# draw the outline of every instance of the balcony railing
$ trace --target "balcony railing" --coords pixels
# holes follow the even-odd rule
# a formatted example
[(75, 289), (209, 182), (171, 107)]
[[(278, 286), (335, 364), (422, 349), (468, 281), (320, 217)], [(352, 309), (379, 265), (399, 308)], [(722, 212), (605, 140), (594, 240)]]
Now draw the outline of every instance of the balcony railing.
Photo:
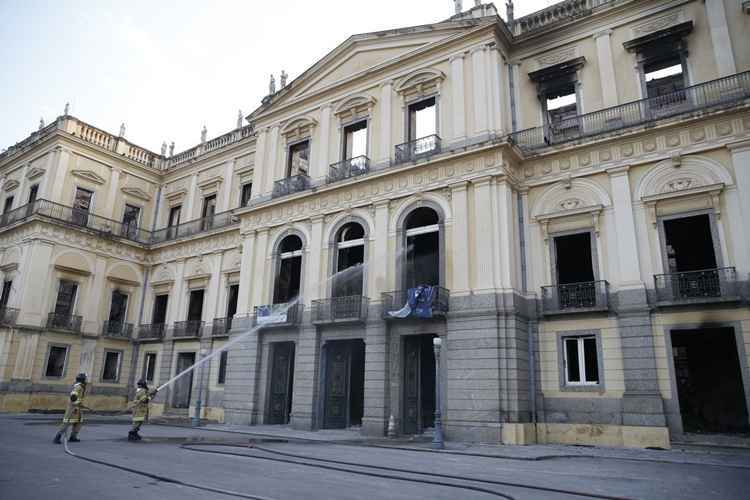
[(133, 324), (129, 323), (112, 321), (105, 321), (103, 324), (102, 335), (107, 337), (114, 338), (130, 339), (132, 336), (133, 328)]
[(173, 326), (173, 338), (197, 338), (201, 337), (204, 322), (193, 320), (191, 321), (185, 321), (175, 322)]
[(449, 310), (450, 290), (437, 286), (421, 287), (382, 293), (383, 311), (383, 318), (389, 320), (394, 319), (417, 318), (426, 318), (444, 316)]
[(606, 311), (609, 307), (609, 283), (604, 280), (589, 282), (585, 282), (542, 287), (542, 309), (544, 314), (557, 314), (577, 312)]
[(58, 330), (79, 333), (81, 330), (82, 318), (83, 317), (69, 314), (55, 313), (54, 312), (48, 314), (46, 325), (46, 329)]
[(328, 184), (336, 182), (368, 173), (370, 168), (370, 159), (366, 156), (360, 156), (349, 159), (333, 164), (329, 168), (329, 173), (326, 180)]
[(524, 130), (510, 134), (509, 141), (525, 151), (530, 151), (565, 142), (636, 126), (664, 118), (705, 110), (709, 108), (733, 104), (750, 97), (750, 71), (688, 87), (674, 92), (560, 120), (553, 124)]
[(307, 175), (301, 174), (300, 174), (282, 179), (275, 182), (272, 193), (272, 197), (274, 198), (300, 192), (309, 189), (311, 185), (310, 179)]
[(439, 136), (435, 135), (431, 135), (408, 142), (400, 144), (395, 146), (395, 164), (410, 162), (423, 158), (427, 158), (433, 155), (439, 154), (441, 150), (441, 140)]
[(369, 306), (369, 298), (359, 295), (353, 296), (337, 297), (326, 299), (312, 301), (312, 319), (313, 323), (327, 323), (364, 321), (366, 319)]
[(19, 311), (19, 309), (15, 308), (4, 307), (0, 307), (0, 326), (15, 326), (16, 322)]
[(140, 325), (138, 329), (138, 340), (158, 340), (163, 338), (166, 327), (166, 325), (162, 323), (157, 324), (150, 324)]
[(675, 303), (685, 303), (708, 302), (737, 299), (738, 295), (737, 276), (735, 267), (724, 267), (726, 268), (711, 269), (668, 274), (654, 275), (657, 302), (662, 304)]
[(303, 306), (297, 302), (291, 305), (287, 304), (276, 304), (257, 306), (254, 309), (253, 323), (255, 326), (272, 327), (277, 326), (281, 327), (286, 326), (291, 326), (299, 324), (302, 318), (302, 312)]
[(228, 336), (232, 326), (233, 317), (226, 317), (224, 318), (217, 318), (213, 320), (212, 335), (213, 337), (222, 336)]
[(239, 218), (233, 214), (234, 210), (229, 210), (220, 213), (157, 230), (152, 233), (150, 243), (159, 243), (186, 237), (212, 230), (227, 227), (239, 223)]

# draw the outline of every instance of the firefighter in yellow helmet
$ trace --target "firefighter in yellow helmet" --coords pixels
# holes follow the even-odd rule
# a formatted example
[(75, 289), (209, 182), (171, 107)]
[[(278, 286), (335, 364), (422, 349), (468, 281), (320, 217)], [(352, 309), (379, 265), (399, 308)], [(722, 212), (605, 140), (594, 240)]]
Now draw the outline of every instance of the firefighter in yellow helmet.
[(143, 423), (147, 420), (149, 411), (149, 404), (156, 394), (158, 389), (149, 390), (146, 381), (142, 379), (137, 382), (137, 388), (134, 401), (131, 404), (133, 409), (132, 420), (133, 425), (128, 435), (128, 441), (137, 441), (142, 438), (138, 433)]
[(71, 442), (80, 442), (78, 435), (82, 426), (83, 419), (82, 415), (83, 403), (86, 391), (87, 382), (85, 373), (79, 373), (76, 377), (76, 381), (70, 393), (69, 399), (61, 427), (54, 439), (54, 443), (60, 444), (62, 438), (67, 432), (68, 428), (72, 426), (72, 431), (68, 440)]

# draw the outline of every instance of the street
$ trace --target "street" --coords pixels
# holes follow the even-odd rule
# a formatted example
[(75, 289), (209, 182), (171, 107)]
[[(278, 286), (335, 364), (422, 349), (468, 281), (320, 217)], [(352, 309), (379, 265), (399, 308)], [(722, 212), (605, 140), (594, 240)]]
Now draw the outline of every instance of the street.
[[(5, 415), (0, 418), (0, 499), (203, 499), (207, 498), (320, 499), (440, 499), (473, 498), (550, 499), (595, 498), (668, 499), (746, 498), (750, 482), (750, 450), (714, 452), (687, 451), (615, 450), (557, 446), (543, 447), (468, 447), (466, 452), (426, 452), (426, 448), (390, 449), (382, 446), (383, 442), (325, 441), (273, 438), (217, 430), (220, 426), (197, 430), (178, 426), (148, 425), (142, 430), (143, 442), (127, 442), (128, 423), (124, 420), (92, 417), (81, 433), (81, 443), (69, 443), (69, 450), (79, 458), (66, 454), (63, 446), (51, 444), (59, 417), (55, 415)], [(256, 428), (243, 427), (248, 433)]]

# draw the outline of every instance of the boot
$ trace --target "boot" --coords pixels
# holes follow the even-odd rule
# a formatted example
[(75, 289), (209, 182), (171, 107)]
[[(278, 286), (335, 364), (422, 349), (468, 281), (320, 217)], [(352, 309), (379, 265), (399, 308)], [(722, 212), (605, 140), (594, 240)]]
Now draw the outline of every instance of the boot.
[(58, 432), (55, 436), (53, 442), (55, 444), (61, 444), (62, 432)]
[(73, 434), (68, 440), (68, 442), (80, 442), (80, 439), (79, 439), (77, 434)]
[(138, 440), (136, 431), (131, 430), (128, 434), (128, 441), (136, 441)]
[(135, 437), (136, 441), (140, 441), (142, 438), (138, 432), (139, 431), (135, 431)]

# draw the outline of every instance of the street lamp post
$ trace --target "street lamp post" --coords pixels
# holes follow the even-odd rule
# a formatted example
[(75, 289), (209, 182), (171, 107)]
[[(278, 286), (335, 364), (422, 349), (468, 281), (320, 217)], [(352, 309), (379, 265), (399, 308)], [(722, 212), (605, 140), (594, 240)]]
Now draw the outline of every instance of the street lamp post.
[[(203, 383), (205, 362), (200, 367), (199, 373), (198, 390), (195, 413), (192, 419), (192, 426), (196, 427), (200, 425), (202, 406), (202, 401)], [(207, 353), (207, 349), (200, 349), (199, 355), (201, 360), (205, 357)]]
[(432, 449), (444, 449), (444, 443), (442, 423), (440, 388), (440, 352), (442, 343), (442, 339), (436, 336), (433, 340), (433, 345), (435, 360), (435, 401), (434, 426), (434, 431), (432, 445)]

